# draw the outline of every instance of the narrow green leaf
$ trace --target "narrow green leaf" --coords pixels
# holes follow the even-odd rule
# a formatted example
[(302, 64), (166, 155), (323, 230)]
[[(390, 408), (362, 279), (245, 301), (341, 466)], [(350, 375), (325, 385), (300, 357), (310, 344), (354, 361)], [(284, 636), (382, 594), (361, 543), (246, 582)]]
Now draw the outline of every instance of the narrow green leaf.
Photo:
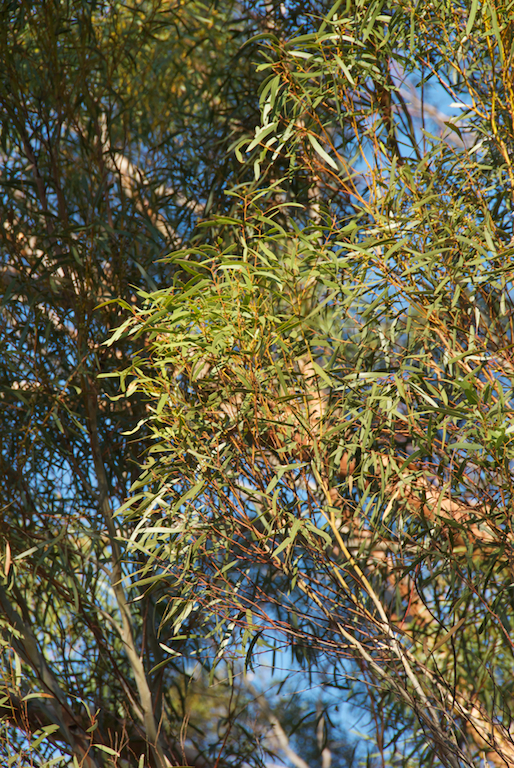
[(335, 170), (338, 171), (338, 166), (336, 162), (330, 157), (320, 144), (315, 136), (308, 132), (307, 136), (312, 146), (319, 156)]
[(478, 7), (478, 0), (472, 0), (471, 7), (468, 19), (466, 26), (465, 34), (467, 38), (470, 34), (474, 24), (477, 11)]

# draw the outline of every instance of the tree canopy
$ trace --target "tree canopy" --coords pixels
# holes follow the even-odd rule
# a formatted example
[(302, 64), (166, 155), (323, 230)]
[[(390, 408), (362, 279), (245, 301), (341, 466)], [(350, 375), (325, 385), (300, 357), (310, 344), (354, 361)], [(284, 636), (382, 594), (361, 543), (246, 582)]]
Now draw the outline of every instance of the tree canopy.
[[(4, 578), (1, 590), (5, 755), (83, 766), (251, 766), (273, 761), (297, 766), (513, 766), (512, 681), (513, 297), (513, 8), (507, 0), (444, 0), (426, 3), (345, 0), (325, 7), (272, 3), (176, 4), (154, 3), (3, 3), (2, 146), (2, 474)], [(288, 666), (311, 691), (285, 705), (258, 687), (262, 663), (277, 671)], [(364, 713), (368, 751), (338, 731), (330, 705), (346, 702)]]

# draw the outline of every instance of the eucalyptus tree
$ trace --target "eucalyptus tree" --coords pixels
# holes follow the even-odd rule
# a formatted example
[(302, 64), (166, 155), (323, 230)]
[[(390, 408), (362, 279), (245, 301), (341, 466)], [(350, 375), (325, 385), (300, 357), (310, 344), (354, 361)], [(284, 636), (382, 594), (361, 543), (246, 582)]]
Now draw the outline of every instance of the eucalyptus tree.
[[(122, 297), (131, 307), (137, 303), (136, 289), (167, 286), (175, 268), (158, 259), (185, 243), (206, 213), (227, 211), (233, 203), (222, 194), (225, 180), (241, 181), (247, 172), (226, 149), (259, 121), (259, 110), (254, 95), (261, 77), (250, 63), (251, 46), (241, 47), (250, 36), (268, 27), (274, 12), (255, 3), (185, 4), (156, 0), (129, 3), (46, 0), (35, 2), (2, 0), (0, 7), (0, 211), (0, 278), (2, 286), (0, 342), (0, 493), (3, 576), (0, 584), (2, 760), (6, 765), (50, 764), (142, 766), (216, 763), (224, 739), (224, 761), (232, 749), (242, 760), (249, 748), (243, 725), (232, 723), (230, 712), (251, 699), (244, 688), (238, 695), (220, 678), (207, 697), (204, 680), (176, 641), (171, 660), (160, 625), (166, 609), (153, 594), (135, 596), (127, 590), (139, 559), (126, 552), (116, 511), (137, 475), (142, 443), (132, 430), (147, 413), (143, 399), (109, 398), (117, 391), (106, 374), (126, 365), (144, 340), (120, 340), (113, 348), (101, 345), (123, 317), (113, 298)], [(254, 704), (248, 717), (262, 718)]]
[[(235, 146), (235, 156), (254, 176), (226, 187), (235, 204), (229, 216), (212, 217), (191, 242), (168, 259), (174, 275), (168, 288), (140, 294), (143, 306), (123, 305), (127, 317), (106, 345), (114, 351), (120, 339), (145, 339), (145, 346), (120, 378), (120, 401), (147, 403), (139, 434), (150, 440), (146, 463), (120, 511), (133, 533), (124, 545), (141, 564), (133, 585), (135, 595), (159, 596), (170, 649), (185, 636), (212, 666), (237, 657), (249, 668), (287, 648), (313, 682), (350, 697), (369, 714), (380, 765), (514, 765), (512, 719), (513, 374), (513, 232), (514, 16), (507, 0), (438, 0), (428, 3), (341, 0), (315, 22), (279, 36), (272, 27), (262, 34), (258, 68), (262, 75), (259, 125)], [(441, 99), (459, 109), (457, 118), (445, 118)]]

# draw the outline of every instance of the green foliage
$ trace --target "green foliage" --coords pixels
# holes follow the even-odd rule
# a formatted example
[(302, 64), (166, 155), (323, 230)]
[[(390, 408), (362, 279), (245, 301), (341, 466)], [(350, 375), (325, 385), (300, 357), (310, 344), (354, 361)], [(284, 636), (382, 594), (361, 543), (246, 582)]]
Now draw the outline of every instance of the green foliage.
[[(121, 378), (126, 398), (147, 401), (144, 429), (152, 441), (144, 469), (120, 511), (133, 530), (125, 545), (140, 565), (133, 589), (167, 604), (162, 622), (175, 636), (192, 636), (206, 659), (240, 658), (248, 667), (287, 644), (295, 661), (317, 682), (337, 690), (358, 679), (353, 695), (373, 722), (381, 765), (475, 765), (485, 758), (497, 766), (514, 763), (511, 729), (512, 607), (513, 328), (512, 159), (514, 21), (507, 2), (353, 3), (337, 4), (316, 24), (285, 37), (269, 31), (262, 44), (261, 120), (256, 129), (239, 142), (235, 154), (254, 177), (231, 188), (232, 215), (211, 219), (189, 245), (170, 256), (171, 286), (140, 294), (144, 304), (128, 320), (123, 333), (146, 342)], [(433, 83), (463, 107), (457, 120), (445, 120), (426, 106)]]
[[(218, 725), (229, 754), (246, 755), (251, 749), (243, 726), (231, 724), (231, 706), (244, 710), (245, 688), (236, 695), (220, 670), (216, 694), (207, 691), (208, 678), (183, 653), (186, 640), (170, 639), (160, 625), (165, 607), (151, 595), (129, 603), (126, 592), (136, 565), (124, 551), (120, 517), (113, 515), (137, 476), (143, 442), (129, 433), (146, 414), (145, 402), (120, 398), (110, 374), (127, 365), (141, 341), (122, 340), (110, 347), (101, 344), (137, 302), (135, 290), (168, 284), (171, 269), (157, 259), (189, 238), (205, 212), (225, 213), (231, 206), (219, 192), (222, 179), (243, 180), (245, 172), (226, 148), (252, 128), (258, 118), (258, 104), (251, 96), (261, 80), (240, 43), (262, 28), (262, 9), (254, 8), (252, 18), (242, 6), (229, 2), (213, 8), (202, 3), (173, 4), (165, 0), (131, 3), (46, 0), (35, 2), (0, 2), (0, 220), (0, 318), (0, 483), (2, 582), (0, 586), (2, 739), (0, 763), (11, 765), (138, 766), (176, 765), (219, 757)], [(162, 648), (171, 641), (173, 654)]]

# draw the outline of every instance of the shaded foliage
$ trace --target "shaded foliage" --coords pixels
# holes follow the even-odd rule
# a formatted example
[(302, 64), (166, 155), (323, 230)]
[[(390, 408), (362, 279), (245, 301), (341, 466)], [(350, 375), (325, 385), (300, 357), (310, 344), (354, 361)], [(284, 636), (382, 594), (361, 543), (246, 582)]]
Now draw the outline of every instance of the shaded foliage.
[(107, 375), (127, 365), (146, 339), (119, 339), (114, 348), (101, 345), (124, 316), (115, 298), (137, 306), (136, 289), (152, 290), (173, 280), (174, 268), (158, 259), (188, 240), (206, 213), (227, 213), (233, 204), (221, 191), (228, 178), (236, 185), (249, 174), (227, 150), (260, 119), (255, 93), (262, 78), (250, 60), (255, 48), (241, 44), (266, 27), (267, 10), (257, 4), (180, 4), (165, 0), (131, 3), (44, 0), (0, 3), (0, 157), (0, 278), (2, 285), (0, 345), (0, 417), (1, 423), (0, 490), (3, 578), (0, 594), (2, 633), (2, 714), (5, 720), (2, 761), (24, 765), (30, 760), (56, 759), (80, 766), (214, 764), (224, 742), (226, 762), (239, 760), (255, 747), (248, 727), (231, 724), (232, 707), (244, 710), (249, 698), (243, 686), (237, 695), (221, 672), (216, 690), (207, 691), (208, 678), (182, 653), (189, 639), (173, 640), (174, 658), (163, 649), (169, 635), (160, 629), (165, 609), (154, 594), (130, 601), (125, 591), (140, 561), (127, 554), (123, 538), (130, 531), (115, 512), (137, 477), (144, 441), (132, 431), (148, 410), (141, 398), (116, 398), (117, 388)]

